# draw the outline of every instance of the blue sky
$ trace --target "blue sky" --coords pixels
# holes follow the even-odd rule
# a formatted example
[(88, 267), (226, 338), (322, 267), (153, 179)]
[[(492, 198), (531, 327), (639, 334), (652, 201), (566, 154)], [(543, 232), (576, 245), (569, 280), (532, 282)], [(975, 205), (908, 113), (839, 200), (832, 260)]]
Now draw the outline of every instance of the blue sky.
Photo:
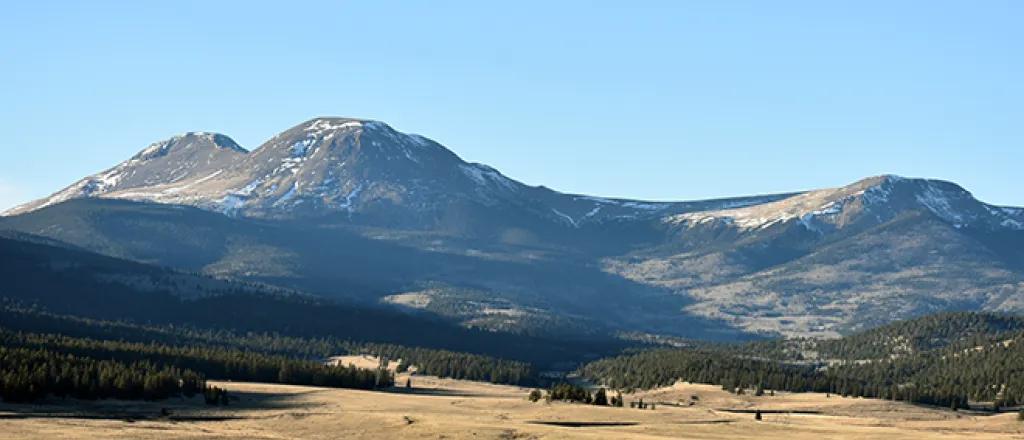
[(282, 130), (313, 117), (331, 115), (382, 119), (398, 129), (433, 137), (466, 159), (490, 164), (513, 178), (565, 191), (659, 200), (693, 199), (840, 186), (867, 176), (888, 173), (954, 180), (987, 202), (1024, 206), (1020, 169), (1024, 163), (1024, 26), (1023, 1), (659, 1), (438, 2), (137, 2), (11, 1), (0, 16), (0, 208), (44, 195), (123, 160), (153, 142), (184, 132), (201, 130), (225, 133), (250, 150)]

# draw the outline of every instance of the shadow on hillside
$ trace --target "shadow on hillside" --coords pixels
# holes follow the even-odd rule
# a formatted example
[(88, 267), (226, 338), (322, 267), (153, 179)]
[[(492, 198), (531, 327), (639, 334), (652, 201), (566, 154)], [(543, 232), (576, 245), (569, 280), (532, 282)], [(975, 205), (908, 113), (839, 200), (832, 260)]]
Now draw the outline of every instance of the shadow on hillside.
[[(110, 255), (193, 272), (222, 271), (226, 274), (240, 267), (258, 267), (262, 275), (244, 275), (244, 279), (286, 287), (343, 301), (374, 304), (383, 296), (403, 290), (422, 281), (441, 280), (447, 285), (490, 292), (521, 307), (537, 308), (561, 316), (584, 316), (591, 322), (648, 332), (727, 341), (754, 338), (725, 322), (699, 316), (685, 311), (695, 300), (661, 286), (642, 283), (601, 270), (601, 252), (575, 252), (573, 247), (591, 243), (604, 243), (626, 231), (583, 231), (550, 227), (550, 223), (531, 216), (509, 225), (533, 225), (542, 238), (537, 239), (550, 254), (548, 258), (493, 259), (469, 254), (469, 250), (488, 249), (501, 255), (514, 256), (521, 252), (534, 252), (531, 247), (506, 246), (495, 241), (495, 234), (469, 234), (478, 238), (458, 239), (453, 252), (435, 251), (412, 238), (394, 241), (373, 238), (340, 226), (350, 223), (346, 216), (314, 222), (267, 221), (226, 217), (218, 213), (153, 204), (140, 204), (120, 200), (76, 199), (22, 216), (2, 219), (3, 226), (14, 230), (39, 231), (38, 225), (68, 225), (65, 232), (51, 238)], [(378, 342), (422, 341), (423, 335), (398, 329), (389, 338), (374, 338)], [(530, 357), (531, 348), (516, 347), (516, 358)], [(431, 241), (447, 241), (446, 235), (433, 235)], [(499, 216), (493, 220), (510, 220)]]

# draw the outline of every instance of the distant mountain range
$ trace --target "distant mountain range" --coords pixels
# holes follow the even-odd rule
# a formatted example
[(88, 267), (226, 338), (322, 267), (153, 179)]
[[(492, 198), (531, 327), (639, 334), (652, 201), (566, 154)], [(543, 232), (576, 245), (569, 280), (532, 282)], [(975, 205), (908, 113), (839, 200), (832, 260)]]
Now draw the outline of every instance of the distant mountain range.
[(746, 338), (752, 333), (815, 335), (848, 332), (902, 318), (949, 310), (1024, 311), (1024, 209), (984, 204), (955, 183), (888, 176), (870, 177), (845, 187), (796, 193), (684, 202), (649, 202), (567, 194), (518, 182), (485, 165), (468, 163), (432, 139), (398, 132), (383, 122), (342, 118), (316, 118), (285, 131), (250, 152), (222, 134), (190, 132), (154, 144), (117, 166), (84, 179), (52, 195), (5, 212), (0, 227), (108, 255), (231, 279), (255, 281), (324, 296), (393, 304), (408, 311), (436, 313), (470, 326), (529, 333), (570, 333), (645, 332), (720, 339)]

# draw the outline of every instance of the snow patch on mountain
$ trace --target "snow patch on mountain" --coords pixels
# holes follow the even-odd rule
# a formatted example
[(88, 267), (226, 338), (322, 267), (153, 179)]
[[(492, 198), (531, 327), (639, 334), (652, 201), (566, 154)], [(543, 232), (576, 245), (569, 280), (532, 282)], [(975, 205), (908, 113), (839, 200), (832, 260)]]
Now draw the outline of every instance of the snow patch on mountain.
[(188, 189), (194, 186), (214, 178), (221, 174), (224, 170), (219, 170), (209, 175), (204, 177), (190, 182), (184, 185), (176, 187), (169, 188), (164, 190), (162, 194), (176, 194)]
[(305, 131), (312, 133), (312, 136), (320, 136), (327, 132), (348, 129), (355, 129), (363, 127), (363, 122), (354, 120), (336, 120), (324, 118), (315, 120), (305, 128)]
[(1001, 219), (1000, 226), (1011, 229), (1020, 230), (1024, 230), (1024, 209), (1008, 207), (995, 207), (987, 205), (984, 205), (986, 210), (994, 216)]
[(295, 143), (292, 148), (292, 157), (295, 158), (305, 157), (312, 147), (317, 144), (318, 140), (314, 137), (310, 137)]
[(274, 203), (273, 206), (279, 206), (287, 202), (295, 197), (298, 189), (298, 183), (294, 183), (289, 191), (287, 192)]
[(621, 203), (621, 206), (628, 208), (645, 210), (654, 211), (662, 210), (668, 207), (668, 204), (660, 203), (629, 202), (624, 202), (626, 203)]
[(425, 147), (429, 145), (429, 144), (426, 138), (422, 136), (413, 134), (406, 135), (410, 141), (417, 145), (421, 147)]
[(355, 207), (355, 201), (359, 196), (363, 188), (363, 184), (358, 184), (345, 198), (345, 203), (338, 206), (344, 209), (348, 212), (350, 216), (354, 213)]
[(964, 215), (956, 210), (951, 203), (951, 198), (959, 198), (960, 195), (941, 190), (928, 181), (923, 192), (919, 192), (916, 196), (917, 201), (926, 207), (932, 212), (942, 219), (952, 223), (961, 223), (965, 222)]
[(757, 205), (763, 203), (762, 201), (758, 200), (746, 200), (744, 201), (728, 201), (716, 206), (714, 209), (719, 210), (731, 209), (742, 208)]
[(221, 213), (225, 215), (230, 215), (237, 210), (243, 206), (246, 202), (246, 200), (238, 196), (233, 194), (229, 194), (223, 198), (218, 201), (221, 208)]
[(1020, 230), (1024, 230), (1024, 223), (1018, 220), (1012, 219), (1005, 219), (1001, 224), (1003, 227)]
[(601, 204), (615, 205), (619, 205), (619, 202), (614, 200), (603, 198), (591, 196), (576, 196), (573, 200), (585, 200), (590, 201)]
[(494, 183), (513, 191), (517, 190), (515, 184), (496, 170), (488, 166), (474, 163), (475, 164), (458, 164), (462, 172), (478, 184), (484, 186), (489, 186)]
[(559, 218), (563, 220), (570, 225), (576, 228), (579, 227), (578, 223), (570, 216), (558, 210), (559, 209), (552, 208), (552, 210)]

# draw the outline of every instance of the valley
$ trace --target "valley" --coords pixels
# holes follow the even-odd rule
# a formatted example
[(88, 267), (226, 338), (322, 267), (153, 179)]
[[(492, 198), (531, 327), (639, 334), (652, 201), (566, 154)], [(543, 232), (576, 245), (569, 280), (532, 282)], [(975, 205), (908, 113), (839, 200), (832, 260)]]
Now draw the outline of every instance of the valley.
[[(10, 218), (16, 221), (45, 214), (84, 225), (68, 241), (12, 230), (0, 238), (0, 277), (5, 280), (0, 315), (0, 426), (15, 439), (54, 435), (76, 438), (232, 438), (603, 438), (609, 435), (632, 438), (857, 438), (1015, 438), (1022, 427), (1016, 416), (1024, 399), (1024, 319), (1008, 313), (946, 312), (884, 324), (827, 340), (818, 332), (787, 338), (752, 337), (732, 327), (702, 328), (702, 340), (638, 332), (615, 336), (608, 330), (569, 331), (543, 322), (528, 333), (512, 323), (514, 302), (479, 291), (466, 298), (440, 282), (407, 294), (387, 296), (398, 305), (377, 305), (358, 295), (326, 297), (297, 289), (280, 277), (217, 276), (197, 265), (186, 271), (138, 259), (140, 253), (187, 262), (216, 257), (242, 234), (283, 246), (312, 228), (263, 220), (240, 219), (192, 208), (101, 199), (68, 201), (40, 211)], [(331, 268), (343, 257), (367, 270), (387, 268), (386, 258), (423, 253), (422, 261), (439, 271), (456, 262), (478, 269), (481, 260), (495, 266), (487, 277), (523, 282), (525, 275), (543, 273), (563, 284), (586, 276), (569, 260), (550, 268), (391, 243), (378, 261), (357, 258), (335, 242), (307, 237)], [(595, 389), (602, 384), (631, 402), (646, 401), (650, 410), (526, 400), (527, 393), (581, 377)], [(177, 220), (178, 250), (153, 244), (169, 215)], [(451, 316), (473, 317), (478, 311), (500, 320), (470, 325)], [(350, 230), (334, 237), (363, 245), (376, 242)], [(134, 239), (108, 240), (90, 231), (113, 231)], [(371, 284), (343, 283), (346, 292), (363, 293)], [(288, 254), (252, 252), (246, 255), (266, 261)], [(218, 234), (217, 221), (227, 223), (235, 237)], [(111, 245), (106, 255), (88, 250), (97, 243)], [(604, 303), (590, 305), (595, 317), (608, 312)], [(603, 280), (614, 280), (613, 274), (593, 267)], [(615, 313), (650, 313), (636, 306)], [(447, 305), (429, 312), (435, 301), (444, 298)], [(751, 411), (762, 411), (762, 421), (754, 420)], [(311, 266), (284, 266), (300, 272)]]
[(1022, 2), (539, 2), (226, 2), (9, 2), (0, 16), (0, 128), (5, 135), (0, 147), (0, 440), (71, 439), (211, 440), (400, 439), (445, 440), (678, 439), (885, 440), (1024, 439), (1024, 197), (1020, 190), (1024, 41)]

